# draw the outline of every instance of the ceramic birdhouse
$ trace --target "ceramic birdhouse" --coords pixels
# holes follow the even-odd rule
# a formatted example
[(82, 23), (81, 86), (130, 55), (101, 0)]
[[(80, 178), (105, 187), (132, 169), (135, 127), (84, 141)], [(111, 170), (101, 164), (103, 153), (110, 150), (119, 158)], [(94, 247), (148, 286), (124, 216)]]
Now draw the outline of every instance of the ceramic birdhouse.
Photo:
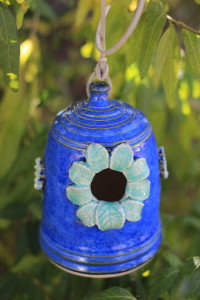
[(157, 148), (151, 125), (143, 113), (126, 103), (108, 98), (109, 86), (103, 82), (90, 85), (90, 99), (86, 101), (81, 101), (58, 113), (50, 131), (43, 160), (36, 159), (36, 177), (35, 188), (43, 190), (43, 215), (40, 230), (40, 240), (43, 251), (54, 264), (66, 271), (82, 276), (103, 277), (121, 276), (141, 266), (150, 260), (158, 249), (161, 242), (161, 226), (159, 212), (160, 190), (160, 177), (167, 177), (166, 161), (163, 148)]

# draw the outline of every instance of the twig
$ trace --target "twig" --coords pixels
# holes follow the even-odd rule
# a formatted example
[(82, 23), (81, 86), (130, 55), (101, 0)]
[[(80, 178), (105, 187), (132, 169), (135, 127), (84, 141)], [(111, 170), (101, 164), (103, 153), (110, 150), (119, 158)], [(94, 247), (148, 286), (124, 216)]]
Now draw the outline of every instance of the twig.
[(189, 26), (181, 21), (176, 20), (170, 16), (168, 15), (166, 15), (168, 20), (169, 20), (175, 24), (180, 27), (188, 30), (198, 35), (200, 35), (200, 31), (197, 30)]

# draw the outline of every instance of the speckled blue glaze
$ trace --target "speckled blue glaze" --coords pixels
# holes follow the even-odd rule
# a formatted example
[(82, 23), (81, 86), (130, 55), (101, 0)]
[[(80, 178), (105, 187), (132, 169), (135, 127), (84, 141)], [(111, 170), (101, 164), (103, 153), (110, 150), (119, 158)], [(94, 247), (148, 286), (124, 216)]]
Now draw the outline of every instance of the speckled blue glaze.
[[(160, 189), (160, 176), (157, 147), (151, 126), (145, 115), (135, 108), (125, 103), (108, 98), (108, 87), (105, 83), (92, 84), (90, 100), (79, 102), (62, 111), (58, 114), (50, 131), (44, 157), (45, 173), (46, 179), (43, 194), (43, 216), (40, 231), (40, 240), (43, 250), (52, 261), (62, 268), (82, 275), (105, 276), (111, 276), (120, 275), (137, 267), (148, 261), (157, 251), (161, 241), (161, 227), (159, 213)], [(66, 196), (66, 187), (73, 184), (69, 177), (69, 169), (76, 160), (85, 159), (85, 152), (89, 144), (98, 143), (104, 146), (108, 151), (112, 151), (114, 147), (124, 142), (130, 145), (136, 158), (145, 158), (150, 171), (148, 178), (150, 182), (150, 197), (144, 201), (144, 207), (142, 211), (142, 218), (136, 222), (126, 220), (122, 229), (111, 229), (104, 231), (99, 230), (97, 226), (86, 227), (76, 215), (78, 205), (73, 204)]]

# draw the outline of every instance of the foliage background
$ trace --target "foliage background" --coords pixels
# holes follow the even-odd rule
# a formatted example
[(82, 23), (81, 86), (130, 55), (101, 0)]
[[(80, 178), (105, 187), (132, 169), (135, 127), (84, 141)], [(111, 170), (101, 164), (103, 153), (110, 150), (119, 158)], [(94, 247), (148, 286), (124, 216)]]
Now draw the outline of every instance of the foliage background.
[[(3, 38), (3, 24), (0, 16), (0, 64), (2, 71), (0, 75), (0, 166), (1, 189), (0, 212), (0, 294), (2, 300), (11, 299), (55, 299), (60, 300), (135, 299), (147, 300), (164, 299), (180, 300), (188, 299), (193, 300), (200, 299), (200, 221), (200, 88), (199, 80), (200, 72), (200, 40), (192, 32), (184, 33), (179, 26), (175, 26), (177, 41), (174, 47), (167, 39), (165, 50), (160, 57), (157, 49), (160, 36), (149, 40), (154, 22), (145, 27), (144, 33), (135, 33), (121, 50), (109, 58), (110, 73), (113, 83), (113, 97), (126, 101), (143, 111), (151, 121), (159, 145), (164, 145), (167, 156), (170, 176), (168, 180), (162, 182), (163, 188), (161, 207), (163, 226), (163, 241), (161, 249), (151, 263), (131, 275), (112, 279), (88, 279), (67, 274), (51, 265), (42, 254), (38, 241), (38, 230), (41, 217), (41, 194), (33, 190), (33, 168), (35, 156), (42, 156), (49, 128), (57, 112), (75, 101), (86, 98), (85, 87), (88, 78), (94, 68), (97, 55), (94, 45), (94, 37), (99, 17), (100, 0), (48, 0), (0, 0), (0, 8), (6, 10), (8, 20), (7, 25), (12, 39), (17, 39), (15, 24), (16, 20), (21, 51), (19, 85), (19, 90), (16, 94), (7, 85), (16, 90), (18, 85), (17, 70), (18, 55), (17, 44), (11, 47), (11, 71), (7, 70), (8, 63), (4, 49), (8, 46)], [(107, 27), (108, 46), (113, 45), (124, 31), (132, 17), (136, 1), (112, 0), (113, 7), (109, 15)], [(176, 19), (180, 19), (197, 30), (200, 26), (200, 1), (163, 0), (163, 10)], [(151, 48), (150, 63), (154, 61), (143, 80), (139, 75), (147, 72), (148, 66), (141, 66), (146, 49), (142, 44), (150, 42)], [(166, 31), (169, 25), (168, 21), (163, 27), (158, 23), (157, 32)], [(181, 58), (176, 57), (177, 44), (181, 49)], [(147, 1), (149, 6), (152, 2), (157, 5), (160, 1)], [(159, 72), (162, 83), (157, 84)], [(190, 44), (187, 39), (187, 34), (193, 40)]]

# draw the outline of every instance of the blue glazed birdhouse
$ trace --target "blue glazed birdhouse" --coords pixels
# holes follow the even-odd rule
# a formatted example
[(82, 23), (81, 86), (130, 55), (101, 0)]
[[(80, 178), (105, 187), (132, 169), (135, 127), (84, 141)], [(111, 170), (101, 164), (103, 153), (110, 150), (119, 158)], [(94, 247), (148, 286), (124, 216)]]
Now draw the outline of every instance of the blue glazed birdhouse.
[(121, 276), (141, 266), (150, 260), (158, 249), (161, 242), (161, 226), (159, 213), (160, 191), (160, 177), (167, 177), (166, 161), (163, 148), (157, 148), (151, 125), (143, 113), (128, 104), (113, 99), (109, 99), (108, 94), (109, 86), (104, 83), (95, 83), (90, 86), (90, 99), (86, 101), (81, 101), (58, 113), (50, 131), (43, 160), (36, 159), (36, 171), (35, 188), (43, 190), (43, 215), (40, 230), (40, 241), (43, 250), (52, 262), (64, 270), (81, 276), (104, 277)]

